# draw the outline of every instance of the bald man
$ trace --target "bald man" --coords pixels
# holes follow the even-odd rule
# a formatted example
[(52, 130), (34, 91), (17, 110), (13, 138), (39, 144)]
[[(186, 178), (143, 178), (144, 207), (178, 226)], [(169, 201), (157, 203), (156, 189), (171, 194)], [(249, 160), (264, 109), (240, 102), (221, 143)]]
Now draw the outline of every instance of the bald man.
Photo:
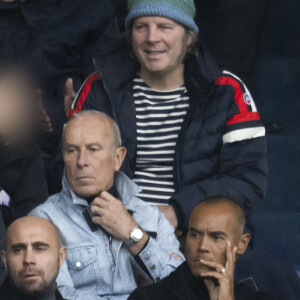
[(56, 287), (56, 278), (60, 268), (65, 261), (66, 253), (66, 247), (62, 246), (61, 236), (53, 223), (43, 218), (35, 216), (27, 216), (17, 220), (10, 225), (7, 231), (5, 250), (1, 251), (1, 256), (8, 274), (8, 275), (1, 288), (0, 293), (0, 298), (10, 300), (28, 299), (45, 300), (56, 300), (63, 299)]
[(179, 268), (159, 283), (136, 291), (131, 295), (130, 300), (150, 300), (154, 299), (175, 300), (240, 300), (257, 299), (266, 300), (275, 298), (260, 292), (253, 292), (246, 286), (234, 282), (234, 273), (236, 256), (241, 255), (246, 251), (250, 238), (250, 234), (244, 232), (245, 224), (245, 216), (243, 210), (232, 200), (222, 197), (213, 197), (207, 199), (196, 206), (192, 212), (189, 222), (189, 227), (186, 242), (186, 254), (187, 262), (183, 263)]

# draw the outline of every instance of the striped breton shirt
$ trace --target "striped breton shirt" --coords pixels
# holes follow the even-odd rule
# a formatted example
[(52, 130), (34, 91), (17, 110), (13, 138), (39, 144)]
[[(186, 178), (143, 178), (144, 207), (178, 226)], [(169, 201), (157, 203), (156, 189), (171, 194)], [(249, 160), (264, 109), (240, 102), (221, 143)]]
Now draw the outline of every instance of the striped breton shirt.
[(142, 188), (142, 192), (137, 195), (139, 198), (152, 204), (168, 204), (168, 200), (175, 193), (173, 169), (175, 152), (177, 139), (189, 107), (189, 99), (187, 89), (183, 86), (170, 91), (159, 91), (151, 88), (137, 75), (133, 81), (133, 94), (136, 113), (137, 125), (137, 147), (136, 166), (133, 181)]

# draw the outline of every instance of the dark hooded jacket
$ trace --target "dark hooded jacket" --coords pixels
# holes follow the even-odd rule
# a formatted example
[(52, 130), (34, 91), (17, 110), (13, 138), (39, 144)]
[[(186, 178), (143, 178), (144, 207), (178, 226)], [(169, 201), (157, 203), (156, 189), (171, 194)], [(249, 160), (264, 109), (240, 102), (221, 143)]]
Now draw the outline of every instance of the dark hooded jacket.
[(19, 146), (4, 146), (0, 144), (0, 190), (4, 190), (10, 197), (10, 202), (8, 207), (3, 205), (0, 208), (2, 211), (2, 215), (5, 226), (7, 227), (15, 220), (26, 215), (34, 208), (42, 203), (47, 199), (48, 195), (43, 163), (38, 145), (34, 143), (28, 142), (29, 143)]
[[(236, 201), (247, 212), (251, 211), (255, 203), (263, 199), (266, 188), (267, 167), (266, 154), (266, 146), (263, 127), (250, 94), (244, 84), (234, 75), (228, 72), (224, 73), (219, 70), (213, 60), (201, 47), (198, 56), (189, 58), (185, 63), (184, 80), (190, 100), (190, 107), (183, 126), (179, 134), (175, 154), (175, 164), (174, 168), (175, 192), (170, 201), (176, 212), (180, 225), (187, 226), (189, 214), (197, 204), (209, 196), (222, 195), (230, 197)], [(98, 71), (91, 75), (80, 89), (72, 108), (70, 115), (81, 110), (92, 109), (99, 110), (113, 117), (120, 127), (123, 143), (127, 150), (127, 155), (123, 164), (122, 169), (131, 179), (135, 170), (137, 142), (136, 137), (136, 115), (133, 98), (133, 78), (139, 69), (138, 63), (133, 59), (129, 49), (122, 45), (118, 50), (104, 58), (94, 60)]]

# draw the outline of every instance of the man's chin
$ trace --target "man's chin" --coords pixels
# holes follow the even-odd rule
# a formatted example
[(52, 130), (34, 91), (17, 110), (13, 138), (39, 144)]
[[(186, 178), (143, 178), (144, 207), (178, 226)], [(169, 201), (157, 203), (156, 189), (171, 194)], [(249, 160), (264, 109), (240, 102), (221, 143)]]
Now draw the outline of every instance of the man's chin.
[(34, 298), (46, 295), (54, 289), (56, 288), (56, 286), (55, 279), (48, 285), (43, 282), (34, 282), (17, 287), (18, 292), (19, 294), (30, 298)]

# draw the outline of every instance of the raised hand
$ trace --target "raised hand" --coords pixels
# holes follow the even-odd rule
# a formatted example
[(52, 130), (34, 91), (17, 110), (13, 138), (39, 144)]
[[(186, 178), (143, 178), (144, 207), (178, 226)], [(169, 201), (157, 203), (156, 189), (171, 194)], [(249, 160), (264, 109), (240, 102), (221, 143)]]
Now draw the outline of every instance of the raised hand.
[[(226, 259), (227, 259), (225, 267), (218, 263), (210, 261), (200, 260), (201, 264), (208, 266), (211, 270), (211, 271), (204, 272), (199, 275), (203, 278), (206, 286), (209, 292), (210, 300), (234, 300), (234, 271), (235, 267), (236, 255), (237, 248), (235, 246), (232, 251), (230, 241), (226, 241)], [(212, 277), (218, 281), (219, 285), (216, 285)]]
[(131, 231), (135, 225), (137, 228), (138, 226), (132, 216), (128, 213), (127, 209), (123, 206), (122, 202), (112, 196), (112, 195), (105, 191), (103, 191), (99, 196), (94, 199), (90, 205), (90, 208), (93, 215), (92, 220), (94, 223), (99, 225), (114, 237), (124, 241), (128, 240), (130, 236)]
[(76, 96), (76, 92), (73, 89), (73, 80), (72, 78), (68, 78), (65, 83), (65, 88), (64, 105), (65, 113), (68, 118), (68, 116), (70, 111), (74, 100)]

